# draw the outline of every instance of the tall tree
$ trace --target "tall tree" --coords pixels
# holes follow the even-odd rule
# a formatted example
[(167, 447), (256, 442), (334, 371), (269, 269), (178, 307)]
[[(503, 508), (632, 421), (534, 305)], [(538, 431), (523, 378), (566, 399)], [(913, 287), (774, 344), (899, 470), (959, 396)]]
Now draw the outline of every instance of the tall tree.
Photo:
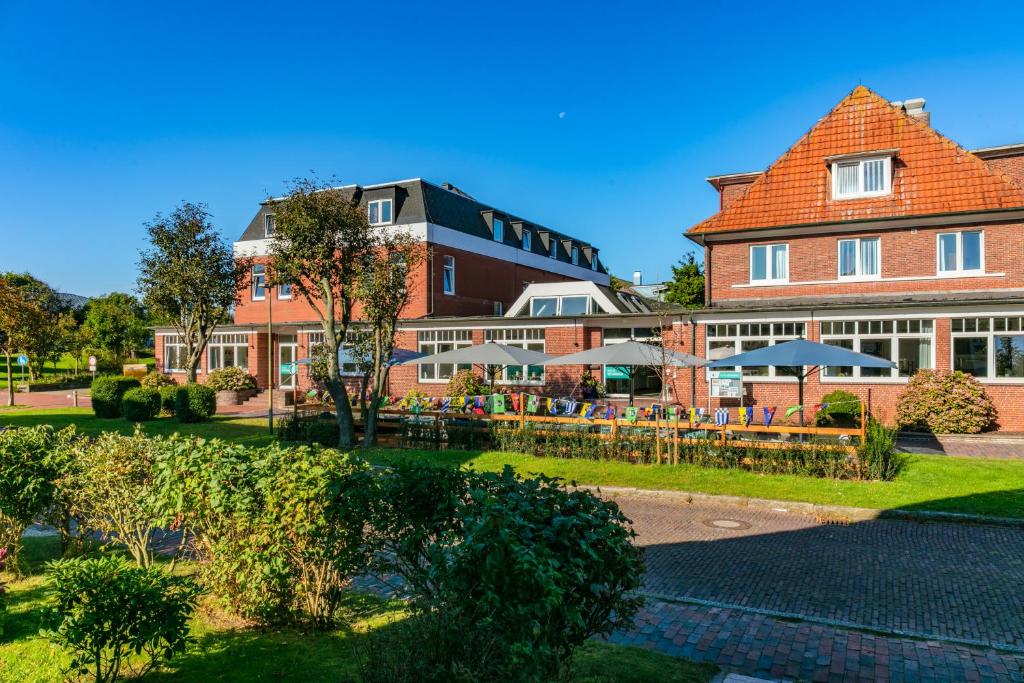
[[(396, 340), (397, 324), (401, 314), (410, 299), (413, 284), (409, 276), (422, 261), (425, 255), (422, 247), (408, 233), (380, 231), (374, 253), (356, 283), (357, 297), (367, 329), (358, 339), (357, 345), (361, 352), (357, 354), (366, 360), (366, 375), (364, 379), (364, 389), (360, 394), (362, 414), (364, 418), (364, 447), (376, 445), (377, 433), (376, 428), (381, 396), (386, 386)], [(366, 385), (369, 385), (369, 400), (366, 399)]]
[(65, 349), (63, 343), (64, 337), (61, 331), (61, 316), (68, 312), (68, 306), (49, 285), (28, 273), (8, 273), (4, 275), (9, 285), (16, 289), (22, 302), (34, 311), (27, 326), (20, 330), (18, 342), (19, 350), (24, 352), (29, 359), (28, 368), (30, 379), (35, 379), (47, 360), (58, 359)]
[(7, 386), (7, 406), (14, 406), (14, 388), (12, 366), (12, 357), (20, 350), (31, 329), (33, 320), (41, 313), (36, 306), (26, 299), (22, 290), (15, 285), (9, 274), (0, 274), (0, 350), (5, 356), (5, 366)]
[(92, 299), (87, 306), (84, 325), (92, 346), (98, 349), (109, 352), (119, 361), (133, 356), (136, 349), (144, 343), (149, 334), (145, 309), (135, 296), (119, 292), (112, 293)]
[(190, 383), (194, 383), (202, 355), (216, 327), (227, 319), (231, 307), (238, 301), (239, 287), (248, 275), (249, 260), (234, 258), (231, 249), (214, 229), (205, 205), (185, 202), (168, 216), (158, 214), (146, 227), (151, 248), (140, 252), (138, 287), (148, 308), (174, 326), (183, 343), (185, 369)]
[(665, 295), (665, 301), (678, 304), (690, 308), (701, 308), (705, 302), (705, 279), (702, 265), (696, 261), (694, 255), (690, 253), (676, 265), (672, 266), (673, 278), (667, 284), (667, 289)]
[(374, 236), (365, 211), (360, 209), (357, 195), (314, 179), (299, 179), (292, 182), (288, 196), (274, 204), (275, 230), (271, 241), (269, 263), (270, 279), (273, 284), (288, 283), (302, 296), (319, 317), (324, 336), (327, 362), (325, 385), (335, 404), (339, 431), (339, 448), (352, 448), (355, 444), (355, 427), (347, 390), (340, 374), (338, 351), (352, 322), (356, 282), (374, 253)]

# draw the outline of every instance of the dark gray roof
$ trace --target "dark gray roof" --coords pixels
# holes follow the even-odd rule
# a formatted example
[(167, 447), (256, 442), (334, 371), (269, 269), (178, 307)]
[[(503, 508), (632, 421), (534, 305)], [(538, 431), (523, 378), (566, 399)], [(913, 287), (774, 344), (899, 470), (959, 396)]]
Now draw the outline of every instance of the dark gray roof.
[[(584, 248), (593, 247), (590, 243), (530, 221), (515, 214), (495, 208), (477, 200), (447, 183), (443, 186), (420, 179), (414, 179), (385, 184), (362, 187), (354, 186), (342, 188), (359, 195), (360, 204), (364, 206), (374, 199), (393, 198), (394, 224), (429, 222), (488, 240), (492, 239), (492, 227), (485, 216), (491, 215), (501, 218), (505, 224), (503, 243), (522, 249), (522, 239), (514, 223), (522, 223), (522, 229), (532, 231), (531, 252), (549, 257), (550, 240), (556, 240), (557, 261), (571, 262), (571, 255), (564, 243), (569, 240), (580, 248), (580, 267), (590, 267)], [(264, 201), (238, 241), (256, 240), (265, 238), (265, 215), (273, 213), (273, 200)], [(598, 272), (607, 272), (598, 260)]]

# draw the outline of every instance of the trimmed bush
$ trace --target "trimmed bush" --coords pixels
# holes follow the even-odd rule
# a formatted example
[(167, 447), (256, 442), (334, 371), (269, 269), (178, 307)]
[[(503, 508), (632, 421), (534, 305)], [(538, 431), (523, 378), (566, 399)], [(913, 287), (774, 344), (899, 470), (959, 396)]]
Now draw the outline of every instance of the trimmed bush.
[(897, 402), (896, 415), (896, 428), (905, 430), (952, 434), (974, 434), (989, 428), (995, 423), (997, 412), (983, 385), (972, 376), (958, 371), (951, 372), (945, 371), (921, 370), (911, 378)]
[(176, 399), (180, 385), (176, 384), (159, 387), (159, 391), (161, 406), (161, 412), (165, 413), (169, 415), (174, 415)]
[(216, 411), (216, 392), (208, 386), (196, 384), (190, 384), (177, 389), (174, 412), (179, 422), (189, 423), (206, 422)]
[(235, 367), (226, 367), (211, 371), (203, 384), (215, 391), (242, 391), (255, 389), (257, 385), (255, 377), (246, 373), (242, 369)]
[(168, 386), (177, 386), (177, 382), (169, 375), (156, 372), (151, 372), (140, 379), (141, 386), (156, 389)]
[(106, 375), (97, 377), (92, 383), (90, 394), (94, 413), (97, 417), (110, 419), (121, 417), (121, 405), (124, 394), (130, 389), (139, 387), (140, 383), (138, 379), (120, 376)]
[(821, 402), (827, 406), (815, 414), (815, 424), (819, 426), (840, 427), (858, 427), (860, 422), (860, 398), (853, 393), (843, 390), (836, 390), (823, 397)]
[(151, 420), (159, 413), (161, 406), (161, 396), (158, 390), (145, 387), (136, 387), (125, 392), (122, 400), (121, 411), (124, 418), (130, 421), (137, 422)]
[(52, 641), (67, 650), (71, 657), (67, 672), (70, 678), (86, 677), (94, 681), (116, 681), (124, 672), (140, 678), (160, 663), (184, 651), (189, 641), (189, 617), (195, 608), (199, 590), (190, 579), (171, 575), (159, 569), (135, 567), (121, 558), (108, 556), (94, 559), (63, 560), (49, 564), (50, 581), (54, 595), (54, 606), (47, 615), (52, 627), (47, 634)]

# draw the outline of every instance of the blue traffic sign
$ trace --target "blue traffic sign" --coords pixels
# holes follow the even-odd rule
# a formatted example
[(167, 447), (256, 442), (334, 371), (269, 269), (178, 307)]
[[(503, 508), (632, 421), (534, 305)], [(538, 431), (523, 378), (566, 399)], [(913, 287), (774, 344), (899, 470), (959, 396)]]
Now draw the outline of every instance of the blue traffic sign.
[(17, 357), (17, 364), (21, 366), (26, 366), (28, 363), (28, 359), (26, 355), (22, 354)]

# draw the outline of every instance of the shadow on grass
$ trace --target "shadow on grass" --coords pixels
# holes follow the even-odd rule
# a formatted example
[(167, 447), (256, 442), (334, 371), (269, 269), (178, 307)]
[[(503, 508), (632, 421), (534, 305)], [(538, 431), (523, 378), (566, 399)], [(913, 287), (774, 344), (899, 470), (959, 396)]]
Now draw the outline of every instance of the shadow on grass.
[(2, 632), (0, 632), (0, 645), (36, 636), (43, 625), (43, 607), (48, 590), (46, 585), (41, 582), (34, 587), (11, 592), (7, 599), (7, 612), (2, 621)]

